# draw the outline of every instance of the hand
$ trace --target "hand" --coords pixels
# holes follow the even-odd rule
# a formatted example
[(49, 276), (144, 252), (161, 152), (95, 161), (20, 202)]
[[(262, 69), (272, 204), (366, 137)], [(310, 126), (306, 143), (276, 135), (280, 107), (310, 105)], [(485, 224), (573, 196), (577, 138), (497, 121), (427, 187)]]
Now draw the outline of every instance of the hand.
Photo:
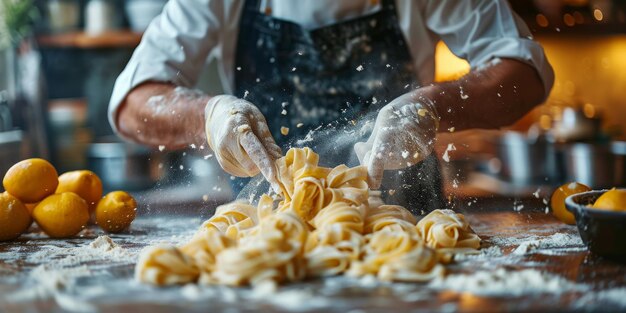
[(432, 101), (416, 92), (411, 92), (399, 97), (381, 109), (377, 116), (372, 133), (367, 141), (355, 144), (355, 151), (361, 164), (368, 167), (369, 188), (374, 189), (380, 188), (384, 170), (402, 169), (413, 165), (423, 160), (432, 152), (436, 133), (438, 128), (439, 119)]
[(276, 178), (275, 160), (282, 157), (281, 149), (275, 142), (270, 132), (265, 119), (261, 112), (251, 102), (228, 95), (222, 95), (211, 98), (205, 108), (205, 116), (206, 120), (205, 127), (208, 144), (214, 152), (219, 163), (224, 170), (232, 175), (240, 177), (252, 177), (261, 172), (270, 183), (273, 189), (278, 192), (280, 188)]

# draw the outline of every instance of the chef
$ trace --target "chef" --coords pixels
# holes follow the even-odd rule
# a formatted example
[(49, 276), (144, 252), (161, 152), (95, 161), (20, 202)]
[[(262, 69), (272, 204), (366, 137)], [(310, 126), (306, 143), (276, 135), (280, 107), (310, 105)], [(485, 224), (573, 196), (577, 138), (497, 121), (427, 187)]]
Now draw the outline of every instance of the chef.
[[(531, 39), (530, 31), (504, 0), (231, 0), (170, 0), (161, 14), (150, 24), (127, 66), (117, 80), (109, 107), (109, 120), (115, 131), (124, 138), (143, 144), (173, 149), (208, 144), (224, 170), (234, 176), (251, 177), (260, 173), (277, 189), (275, 160), (283, 155), (282, 149), (297, 141), (341, 145), (327, 133), (314, 134), (316, 130), (331, 129), (346, 133), (345, 125), (359, 125), (350, 147), (368, 169), (370, 188), (383, 190), (388, 202), (395, 202), (416, 210), (440, 208), (442, 204), (440, 177), (435, 156), (431, 154), (436, 132), (475, 128), (497, 128), (511, 124), (546, 98), (553, 84), (553, 72), (540, 45)], [(433, 83), (435, 44), (442, 39), (453, 53), (469, 62), (473, 70), (456, 81)], [(226, 95), (210, 95), (192, 89), (208, 58), (217, 58)]]

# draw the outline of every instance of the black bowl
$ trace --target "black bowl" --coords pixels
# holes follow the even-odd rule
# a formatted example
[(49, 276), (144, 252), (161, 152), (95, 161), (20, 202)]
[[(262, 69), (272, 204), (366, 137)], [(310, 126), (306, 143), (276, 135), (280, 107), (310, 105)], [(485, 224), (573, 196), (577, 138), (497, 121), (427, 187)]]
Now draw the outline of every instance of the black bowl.
[(594, 203), (602, 194), (609, 190), (596, 190), (572, 195), (566, 198), (565, 203), (567, 210), (574, 214), (579, 232), (582, 239), (592, 253), (609, 258), (621, 261), (626, 261), (626, 212), (618, 212), (591, 208), (587, 206)]

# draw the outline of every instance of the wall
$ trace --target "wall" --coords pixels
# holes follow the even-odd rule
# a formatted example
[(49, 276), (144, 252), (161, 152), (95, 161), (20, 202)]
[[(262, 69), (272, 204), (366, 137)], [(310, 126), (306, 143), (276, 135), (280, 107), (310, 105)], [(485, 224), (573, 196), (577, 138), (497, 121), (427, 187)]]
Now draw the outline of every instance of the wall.
[(626, 124), (624, 120), (626, 116), (626, 35), (616, 35), (614, 36), (590, 37), (544, 37), (538, 39), (543, 45), (549, 60), (555, 69), (555, 85), (550, 96), (551, 99), (559, 99), (567, 101), (576, 101), (593, 104), (599, 108), (605, 119), (605, 127), (614, 127), (621, 131), (622, 135), (626, 133)]
[[(620, 138), (626, 139), (626, 35), (611, 35), (587, 37), (570, 35), (566, 36), (550, 35), (552, 36), (541, 36), (536, 38), (544, 47), (547, 56), (555, 71), (555, 84), (547, 102), (557, 101), (564, 103), (590, 103), (597, 107), (599, 112), (605, 117), (604, 128), (621, 133)], [(466, 62), (455, 57), (444, 44), (438, 44), (436, 58), (436, 77), (439, 81), (457, 78), (469, 69)], [(533, 112), (537, 115), (541, 108)]]

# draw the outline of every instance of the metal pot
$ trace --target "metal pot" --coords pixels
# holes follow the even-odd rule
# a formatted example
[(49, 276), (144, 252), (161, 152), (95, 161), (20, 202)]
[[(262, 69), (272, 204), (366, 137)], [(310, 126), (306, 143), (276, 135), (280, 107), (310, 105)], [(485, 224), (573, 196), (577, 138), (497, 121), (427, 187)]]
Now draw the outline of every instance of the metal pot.
[(560, 116), (555, 119), (551, 132), (557, 142), (589, 141), (594, 140), (600, 137), (602, 132), (601, 131), (602, 119), (598, 116), (588, 116), (583, 109), (579, 108), (566, 107), (562, 109)]
[(94, 143), (89, 146), (87, 154), (88, 161), (88, 168), (96, 173), (102, 180), (104, 189), (109, 190), (121, 189), (134, 191), (147, 189), (153, 186), (162, 177), (162, 171), (159, 167), (161, 156), (159, 153), (138, 145), (120, 142), (105, 142), (103, 143)]
[(626, 141), (615, 141), (611, 143), (611, 151), (613, 155), (614, 159), (614, 186), (622, 186), (622, 187), (626, 186)]
[(534, 138), (530, 138), (523, 133), (509, 131), (504, 133), (496, 144), (501, 166), (498, 176), (512, 183), (519, 185), (544, 184), (551, 182), (558, 181), (559, 175), (555, 150), (554, 145), (543, 136)]
[(566, 181), (577, 181), (592, 187), (593, 188), (608, 188), (626, 185), (626, 142), (613, 142), (609, 144), (576, 143), (561, 145), (559, 149), (562, 151), (565, 177)]

